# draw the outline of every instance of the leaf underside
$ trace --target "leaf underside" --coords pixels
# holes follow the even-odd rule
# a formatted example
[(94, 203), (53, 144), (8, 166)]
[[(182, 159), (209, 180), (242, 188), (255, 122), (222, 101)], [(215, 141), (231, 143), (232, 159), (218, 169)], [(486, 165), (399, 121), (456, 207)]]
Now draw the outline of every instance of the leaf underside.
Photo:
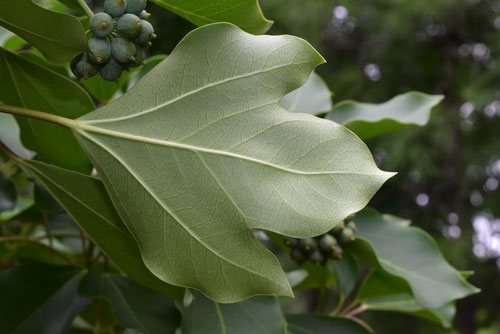
[(74, 129), (75, 133), (99, 172), (114, 203), (139, 245), (146, 265), (154, 274), (169, 283), (198, 289), (217, 302), (235, 302), (257, 294), (291, 295), (291, 290), (277, 259), (255, 239), (249, 229), (259, 228), (297, 237), (313, 236), (326, 232), (351, 213), (360, 210), (391, 174), (380, 171), (376, 166), (366, 146), (354, 135), (335, 123), (309, 115), (288, 112), (279, 106), (280, 98), (305, 82), (314, 67), (323, 62), (321, 56), (304, 40), (288, 36), (252, 36), (229, 24), (213, 24), (195, 30), (186, 37), (165, 61), (161, 63), (125, 95), (107, 106), (80, 118)]

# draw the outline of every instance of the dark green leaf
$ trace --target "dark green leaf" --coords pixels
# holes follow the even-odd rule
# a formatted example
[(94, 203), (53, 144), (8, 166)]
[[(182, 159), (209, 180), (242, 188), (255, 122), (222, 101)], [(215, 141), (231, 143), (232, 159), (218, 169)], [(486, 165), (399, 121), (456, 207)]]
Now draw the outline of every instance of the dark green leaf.
[(369, 334), (370, 331), (354, 321), (346, 318), (322, 316), (318, 315), (287, 315), (286, 318), (288, 325), (289, 334), (332, 334), (336, 333), (341, 334)]
[(260, 34), (266, 32), (273, 23), (266, 19), (263, 15), (257, 0), (163, 0), (152, 0), (150, 1), (169, 10), (185, 18), (195, 24), (199, 26), (217, 22), (227, 22), (232, 23), (238, 26), (242, 29), (251, 33)]
[(111, 305), (113, 312), (120, 323), (123, 327), (136, 330), (142, 333), (149, 334), (153, 334), (162, 333), (167, 334), (174, 333), (180, 322), (180, 314), (172, 301), (161, 295), (151, 290), (147, 289), (123, 276), (93, 272), (89, 272), (82, 281), (80, 287), (80, 292), (82, 296), (93, 298), (98, 298), (107, 300)]
[(13, 1), (0, 1), (0, 25), (20, 36), (40, 50), (49, 61), (57, 63), (69, 62), (77, 54), (87, 49), (87, 41), (83, 27), (77, 19), (71, 16), (64, 14), (44, 9), (34, 3), (30, 0), (17, 0)]
[(15, 207), (16, 201), (16, 190), (14, 185), (4, 174), (0, 172), (0, 212), (11, 210)]
[[(37, 64), (4, 50), (0, 49), (0, 98), (5, 104), (43, 111), (70, 118), (76, 118), (96, 109), (89, 95), (75, 83), (69, 79)], [(70, 130), (57, 125), (37, 120), (20, 117), (16, 117), (21, 129), (21, 139), (26, 147), (37, 152), (43, 158), (65, 168), (87, 173), (91, 170), (91, 164), (76, 141)]]
[(429, 95), (417, 92), (412, 92), (400, 95), (384, 103), (378, 104), (359, 103), (354, 101), (344, 101), (337, 104), (333, 107), (332, 111), (325, 117), (345, 126), (357, 134), (360, 138), (365, 139), (376, 136), (411, 125), (423, 126), (429, 121), (432, 108), (438, 104), (443, 98), (443, 96)]
[(13, 268), (0, 273), (0, 321), (2, 333), (30, 334), (37, 333), (63, 333), (68, 330), (74, 318), (87, 302), (78, 295), (78, 285), (83, 275), (82, 271), (72, 267), (56, 266), (45, 264), (31, 264)]
[(280, 306), (276, 299), (272, 297), (254, 297), (245, 301), (233, 304), (218, 304), (205, 297), (200, 294), (196, 294), (195, 298), (189, 306), (181, 309), (183, 315), (182, 322), (182, 334), (204, 334), (208, 333), (213, 334), (277, 334), (286, 333), (286, 323), (281, 311)]
[(382, 215), (371, 209), (367, 209), (356, 215), (354, 221), (359, 230), (359, 238), (349, 246), (349, 250), (362, 259), (368, 261), (373, 265), (393, 275), (404, 279), (408, 283), (417, 302), (427, 308), (438, 309), (455, 300), (479, 292), (476, 288), (471, 285), (445, 260), (436, 244), (428, 234), (418, 228), (410, 227), (407, 221), (391, 216)]
[(36, 161), (20, 161), (20, 163), (46, 187), (78, 224), (110, 259), (125, 273), (142, 284), (149, 288), (157, 290), (176, 299), (182, 298), (183, 293), (182, 289), (171, 286), (161, 281), (147, 270), (142, 260), (140, 251), (135, 241), (128, 231), (112, 205), (101, 182), (93, 178)]
[(337, 285), (341, 295), (344, 298), (349, 295), (354, 288), (356, 284), (358, 276), (358, 265), (355, 259), (349, 254), (344, 254), (343, 258), (339, 260), (333, 261), (334, 274), (335, 274)]
[[(20, 136), (20, 130), (16, 120), (13, 116), (8, 114), (0, 113), (0, 141), (5, 145), (17, 155), (24, 158), (29, 159), (33, 157), (35, 153), (30, 151), (24, 147), (21, 141)], [(1, 88), (1, 82), (0, 85)]]

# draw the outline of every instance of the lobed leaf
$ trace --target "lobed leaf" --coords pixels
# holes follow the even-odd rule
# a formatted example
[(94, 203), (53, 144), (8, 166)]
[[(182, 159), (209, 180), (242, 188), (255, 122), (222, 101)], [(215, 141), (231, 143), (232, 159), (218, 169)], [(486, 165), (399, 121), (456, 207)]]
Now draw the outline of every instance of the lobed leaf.
[(215, 24), (198, 29), (187, 35), (169, 57), (150, 72), (130, 91), (110, 104), (77, 120), (71, 126), (99, 172), (112, 199), (138, 243), (146, 266), (156, 275), (168, 283), (198, 289), (218, 302), (235, 302), (257, 294), (291, 295), (291, 289), (276, 258), (255, 239), (250, 229), (259, 228), (297, 237), (313, 236), (326, 232), (351, 213), (360, 210), (391, 175), (377, 168), (367, 147), (350, 132), (335, 123), (309, 115), (289, 112), (280, 107), (279, 98), (301, 85), (309, 76), (312, 68), (324, 60), (311, 46), (299, 38), (288, 36), (252, 36), (229, 24)]
[(74, 56), (81, 52), (87, 50), (87, 39), (82, 25), (77, 19), (69, 15), (44, 9), (34, 3), (30, 0), (17, 0), (13, 1), (0, 1), (0, 25), (18, 35), (40, 50), (49, 61), (57, 63), (62, 63), (71, 61)]
[(327, 114), (326, 118), (334, 121), (345, 126), (358, 135), (361, 139), (366, 139), (403, 128), (412, 125), (423, 126), (429, 122), (431, 109), (441, 102), (444, 96), (436, 95), (429, 95), (417, 92), (410, 92), (405, 94), (399, 95), (384, 103), (378, 104), (361, 103), (353, 101), (344, 101), (337, 104), (333, 107), (332, 111)]
[(152, 0), (150, 1), (173, 12), (185, 18), (198, 26), (219, 22), (228, 22), (236, 25), (247, 32), (258, 34), (263, 34), (271, 27), (272, 21), (267, 20), (264, 16), (257, 0)]

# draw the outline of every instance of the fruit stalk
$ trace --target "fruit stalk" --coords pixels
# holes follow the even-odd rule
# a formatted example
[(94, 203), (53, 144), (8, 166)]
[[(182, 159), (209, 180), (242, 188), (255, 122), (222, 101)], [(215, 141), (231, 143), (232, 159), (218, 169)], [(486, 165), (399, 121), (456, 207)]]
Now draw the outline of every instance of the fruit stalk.
[(77, 1), (84, 11), (86, 15), (90, 17), (94, 14), (90, 7), (87, 4), (85, 0), (77, 0)]

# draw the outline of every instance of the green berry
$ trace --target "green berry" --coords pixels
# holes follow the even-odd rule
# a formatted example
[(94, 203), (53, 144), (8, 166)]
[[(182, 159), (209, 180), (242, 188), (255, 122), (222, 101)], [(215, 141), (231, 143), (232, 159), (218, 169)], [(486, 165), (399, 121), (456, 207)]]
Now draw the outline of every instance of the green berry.
[(339, 241), (341, 245), (346, 245), (355, 240), (355, 235), (353, 230), (347, 227), (343, 229), (339, 235)]
[(325, 234), (319, 241), (319, 247), (324, 253), (329, 254), (333, 252), (336, 247), (338, 247), (338, 244), (336, 239), (332, 236), (328, 234)]
[(355, 225), (354, 221), (350, 221), (346, 226), (346, 227), (351, 229), (351, 231), (352, 229), (354, 233), (357, 233), (358, 230), (356, 225)]
[(118, 37), (113, 39), (112, 44), (112, 56), (118, 63), (127, 64), (135, 61), (136, 48), (134, 44), (129, 39), (123, 38)]
[(328, 255), (330, 259), (338, 260), (342, 258), (343, 254), (343, 249), (339, 246), (336, 247), (332, 249), (334, 250)]
[(114, 24), (113, 20), (111, 16), (105, 13), (101, 12), (94, 15), (90, 18), (89, 25), (91, 31), (94, 36), (101, 38), (107, 37), (111, 33), (114, 28)]
[(298, 240), (294, 238), (290, 237), (284, 237), (283, 241), (285, 246), (290, 247), (290, 248), (294, 247), (298, 244)]
[(147, 4), (147, 0), (127, 0), (127, 13), (131, 13), (137, 15), (138, 15), (145, 9)]
[(78, 79), (84, 78), (85, 79), (89, 78), (97, 74), (98, 70), (97, 66), (89, 62), (89, 58), (87, 54), (83, 53), (79, 55), (72, 61), (71, 67), (72, 71)]
[(97, 64), (104, 64), (108, 62), (111, 57), (111, 43), (107, 39), (103, 38), (91, 38), (88, 43), (91, 52), (89, 55), (89, 60)]
[(291, 258), (298, 264), (300, 264), (306, 261), (307, 259), (306, 255), (298, 248), (294, 248), (291, 253)]
[(322, 252), (318, 250), (315, 250), (314, 252), (310, 254), (309, 259), (309, 260), (315, 264), (320, 265), (324, 264), (326, 261), (326, 259)]
[(336, 236), (340, 234), (341, 232), (345, 227), (345, 223), (342, 221), (331, 230), (329, 232), (330, 235)]
[(147, 20), (150, 16), (151, 14), (148, 12), (144, 10), (139, 14), (140, 19), (145, 20)]
[(144, 45), (148, 45), (148, 44), (152, 39), (156, 38), (156, 33), (155, 35), (153, 26), (147, 21), (143, 20), (141, 21), (142, 25), (142, 30), (135, 41), (137, 44)]
[(303, 239), (300, 239), (299, 242), (299, 247), (302, 251), (306, 253), (310, 253), (314, 251), (317, 247), (317, 242), (315, 239), (311, 238), (307, 238)]
[(116, 30), (118, 34), (124, 37), (130, 38), (134, 38), (138, 37), (142, 30), (142, 26), (141, 19), (137, 16), (133, 14), (128, 14), (128, 13), (121, 16), (116, 22)]
[(105, 0), (104, 5), (104, 11), (110, 15), (115, 18), (120, 16), (124, 14), (126, 12), (127, 8), (127, 1), (125, 0)]
[(102, 78), (108, 81), (117, 81), (120, 77), (123, 71), (123, 66), (115, 61), (112, 57), (107, 64), (103, 65), (99, 71), (99, 72)]

